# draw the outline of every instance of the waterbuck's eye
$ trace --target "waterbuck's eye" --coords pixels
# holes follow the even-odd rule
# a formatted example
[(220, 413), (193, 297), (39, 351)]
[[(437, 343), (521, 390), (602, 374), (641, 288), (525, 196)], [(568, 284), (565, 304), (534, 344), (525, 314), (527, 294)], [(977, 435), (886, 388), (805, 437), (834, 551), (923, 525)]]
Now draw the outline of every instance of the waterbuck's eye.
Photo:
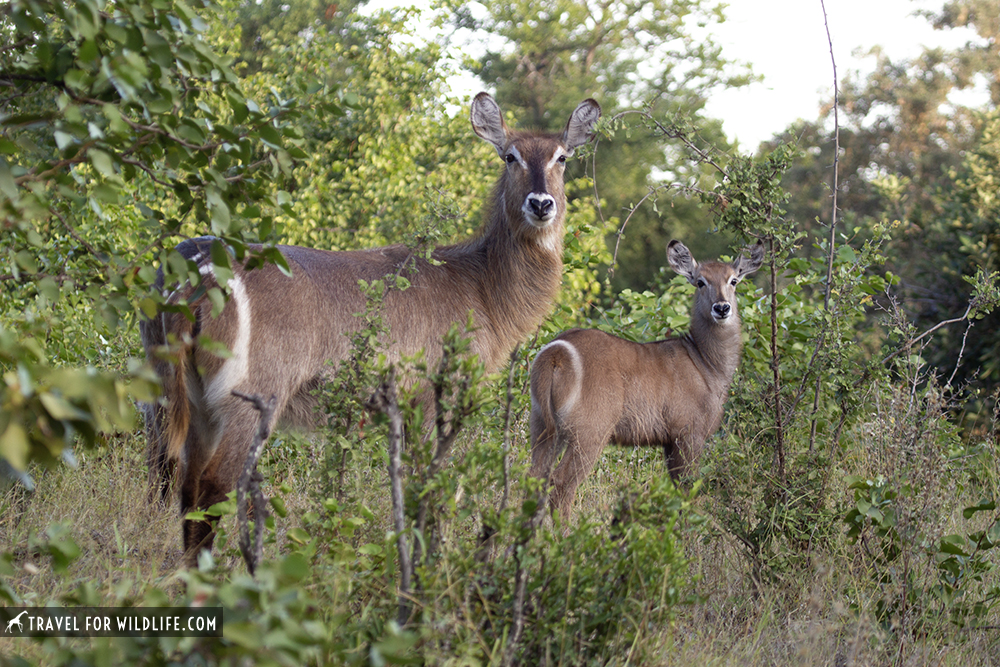
[(735, 277), (731, 279), (730, 284), (735, 287), (738, 284), (739, 280)]
[(510, 154), (507, 154), (505, 159), (508, 164), (511, 164), (517, 162), (517, 157), (512, 153), (508, 153)]
[(566, 155), (560, 155), (557, 159), (559, 163), (565, 164), (565, 163), (567, 159)]
[(702, 288), (706, 286), (707, 284), (705, 280), (700, 278), (699, 278), (696, 284), (697, 288)]

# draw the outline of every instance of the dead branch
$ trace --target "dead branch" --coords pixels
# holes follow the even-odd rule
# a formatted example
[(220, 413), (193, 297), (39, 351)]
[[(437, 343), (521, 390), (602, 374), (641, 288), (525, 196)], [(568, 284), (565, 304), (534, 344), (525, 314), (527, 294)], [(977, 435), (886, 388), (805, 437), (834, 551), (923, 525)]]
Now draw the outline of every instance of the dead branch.
[[(829, 233), (826, 282), (824, 297), (824, 309), (829, 312), (832, 287), (838, 205), (839, 175), (839, 86), (837, 78), (837, 70), (824, 0), (820, 0), (821, 7), (823, 14), (832, 67), (834, 87), (834, 153), (832, 183), (832, 206)], [(817, 432), (817, 417), (821, 387), (821, 378), (817, 376), (815, 385), (814, 398), (810, 429), (809, 452), (813, 451)]]
[[(263, 534), (267, 516), (267, 500), (259, 487), (263, 478), (257, 470), (257, 465), (265, 444), (269, 437), (276, 400), (274, 395), (266, 402), (256, 395), (249, 395), (233, 390), (232, 395), (251, 403), (260, 414), (258, 429), (236, 488), (237, 496), (237, 517), (239, 529), (239, 547), (251, 576), (262, 559)], [(247, 496), (248, 492), (252, 495), (254, 510), (254, 544), (251, 552), (247, 515), (248, 509)]]
[(384, 379), (366, 405), (367, 409), (385, 413), (389, 420), (389, 460), (388, 464), (391, 492), (392, 515), (400, 564), (399, 609), (397, 619), (400, 625), (404, 625), (410, 617), (410, 604), (409, 599), (413, 569), (405, 528), (404, 502), (402, 483), (402, 459), (401, 454), (405, 435), (402, 411), (400, 410), (395, 380), (396, 369), (391, 365)]

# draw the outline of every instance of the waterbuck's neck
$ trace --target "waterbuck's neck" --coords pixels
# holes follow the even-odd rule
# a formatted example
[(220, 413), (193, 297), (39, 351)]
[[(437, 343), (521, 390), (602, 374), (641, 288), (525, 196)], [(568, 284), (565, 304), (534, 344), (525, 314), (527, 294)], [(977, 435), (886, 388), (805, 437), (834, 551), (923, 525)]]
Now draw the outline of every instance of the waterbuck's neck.
[(692, 319), (690, 331), (685, 338), (691, 351), (698, 357), (698, 361), (713, 375), (720, 377), (728, 384), (739, 365), (742, 348), (741, 324), (738, 313), (734, 312), (725, 324), (716, 323), (709, 317), (696, 317)]
[(484, 328), (497, 340), (509, 342), (502, 354), (506, 355), (514, 345), (532, 332), (545, 317), (558, 293), (561, 280), (565, 201), (559, 202), (559, 214), (543, 229), (537, 229), (524, 220), (519, 201), (506, 196), (506, 175), (498, 180), (491, 197), (481, 233), (467, 242), (439, 249), (434, 256), (466, 274), (475, 282), (479, 297), (486, 307), (477, 314), (477, 326)]

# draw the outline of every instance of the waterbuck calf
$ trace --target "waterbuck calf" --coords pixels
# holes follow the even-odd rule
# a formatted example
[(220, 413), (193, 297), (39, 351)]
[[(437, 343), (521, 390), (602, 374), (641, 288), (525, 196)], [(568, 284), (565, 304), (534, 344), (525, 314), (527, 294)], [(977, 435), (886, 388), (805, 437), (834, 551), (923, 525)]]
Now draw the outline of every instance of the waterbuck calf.
[(736, 297), (737, 283), (760, 267), (765, 251), (760, 243), (748, 249), (750, 258), (740, 257), (730, 264), (721, 262), (696, 263), (685, 245), (675, 240), (669, 243), (666, 256), (671, 267), (696, 287), (689, 334), (641, 345), (594, 329), (576, 329), (564, 332), (538, 352), (531, 371), (531, 407), (532, 477), (542, 477), (549, 473), (557, 455), (565, 447), (563, 458), (551, 475), (551, 508), (565, 520), (569, 518), (576, 490), (593, 468), (607, 443), (663, 447), (670, 473), (675, 479), (695, 471), (706, 439), (719, 428), (730, 383), (740, 360), (742, 344)]
[[(588, 139), (601, 112), (598, 103), (588, 98), (575, 109), (561, 133), (549, 134), (511, 131), (493, 97), (481, 92), (472, 102), (471, 119), (475, 134), (491, 143), (506, 163), (484, 212), (484, 224), (478, 236), (466, 242), (434, 250), (432, 262), (417, 257), (404, 245), (340, 252), (288, 246), (279, 247), (292, 270), (291, 278), (272, 265), (250, 270), (237, 265), (229, 282), (231, 297), (218, 317), (211, 317), (212, 304), (204, 297), (194, 299), (194, 287), (187, 285), (170, 294), (168, 301), (192, 300), (193, 323), (179, 313), (164, 312), (140, 325), (146, 354), (162, 379), (164, 400), (147, 408), (148, 456), (152, 485), (165, 491), (174, 475), (178, 476), (182, 511), (209, 508), (235, 487), (257, 426), (257, 415), (248, 403), (232, 395), (233, 391), (275, 398), (277, 421), (301, 423), (311, 410), (310, 390), (335, 373), (329, 361), (342, 361), (351, 353), (348, 334), (361, 326), (355, 314), (366, 310), (358, 280), (370, 282), (405, 271), (412, 284), (405, 290), (390, 290), (383, 301), (382, 316), (390, 331), (386, 345), (393, 360), (425, 349), (430, 363), (441, 355), (441, 338), (453, 323), (464, 323), (473, 310), (476, 329), (471, 348), (491, 371), (500, 367), (516, 344), (532, 332), (547, 315), (560, 285), (565, 214), (564, 163)], [(201, 548), (211, 548), (213, 529), (209, 522), (185, 521), (183, 540), (186, 562), (193, 565)], [(178, 252), (196, 266), (206, 281), (213, 281), (210, 253), (213, 238), (199, 238), (180, 243)], [(232, 354), (224, 359), (197, 342), (203, 335), (228, 347)], [(179, 359), (169, 360), (169, 343), (182, 344)]]

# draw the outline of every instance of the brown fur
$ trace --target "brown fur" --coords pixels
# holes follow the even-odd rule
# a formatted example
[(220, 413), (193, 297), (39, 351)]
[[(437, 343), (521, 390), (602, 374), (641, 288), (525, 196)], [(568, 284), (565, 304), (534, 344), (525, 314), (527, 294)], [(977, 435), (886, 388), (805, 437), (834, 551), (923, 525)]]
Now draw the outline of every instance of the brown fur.
[[(333, 372), (327, 362), (344, 360), (351, 352), (346, 334), (360, 326), (355, 314), (365, 310), (365, 299), (358, 286), (360, 278), (369, 282), (396, 274), (411, 257), (409, 248), (400, 245), (338, 253), (302, 247), (280, 246), (293, 274), (290, 278), (271, 265), (252, 270), (236, 267), (231, 296), (219, 317), (211, 318), (211, 304), (204, 297), (191, 304), (195, 322), (168, 311), (140, 326), (147, 354), (163, 381), (165, 405), (147, 406), (148, 458), (153, 487), (164, 491), (175, 472), (179, 478), (182, 511), (204, 509), (221, 500), (236, 485), (258, 421), (252, 406), (230, 394), (230, 389), (277, 399), (275, 413), (283, 423), (309, 421), (309, 390)], [(533, 331), (547, 315), (559, 288), (566, 202), (563, 179), (563, 158), (588, 139), (601, 110), (593, 99), (578, 105), (561, 135), (509, 131), (493, 98), (482, 92), (473, 101), (471, 118), (475, 132), (492, 144), (507, 163), (485, 208), (483, 228), (477, 238), (433, 251), (434, 263), (417, 258), (408, 290), (390, 290), (385, 297), (382, 316), (390, 329), (389, 354), (394, 359), (424, 350), (431, 361), (440, 355), (440, 339), (454, 322), (464, 323), (472, 310), (476, 327), (471, 348), (491, 371), (501, 366), (515, 345)], [(183, 532), (187, 562), (194, 563), (200, 548), (211, 548), (212, 528), (208, 523), (187, 521)], [(211, 279), (209, 252), (213, 239), (203, 238), (183, 242), (177, 250)], [(233, 350), (234, 358), (224, 359), (194, 342), (203, 334)], [(184, 352), (172, 360), (163, 356), (168, 342), (182, 341)], [(192, 296), (189, 285), (170, 297), (174, 301)]]
[(607, 443), (663, 447), (671, 475), (676, 478), (694, 473), (707, 437), (718, 429), (731, 380), (740, 361), (742, 342), (735, 287), (742, 278), (758, 269), (764, 257), (760, 243), (750, 249), (750, 259), (739, 258), (731, 264), (718, 262), (696, 263), (683, 243), (671, 241), (667, 253), (670, 266), (696, 286), (689, 335), (643, 344), (639, 344), (593, 329), (575, 329), (563, 333), (538, 353), (531, 372), (531, 410), (532, 476), (543, 477), (550, 469), (563, 444), (566, 452), (551, 476), (551, 506), (566, 520), (570, 515), (576, 489), (591, 471)]

